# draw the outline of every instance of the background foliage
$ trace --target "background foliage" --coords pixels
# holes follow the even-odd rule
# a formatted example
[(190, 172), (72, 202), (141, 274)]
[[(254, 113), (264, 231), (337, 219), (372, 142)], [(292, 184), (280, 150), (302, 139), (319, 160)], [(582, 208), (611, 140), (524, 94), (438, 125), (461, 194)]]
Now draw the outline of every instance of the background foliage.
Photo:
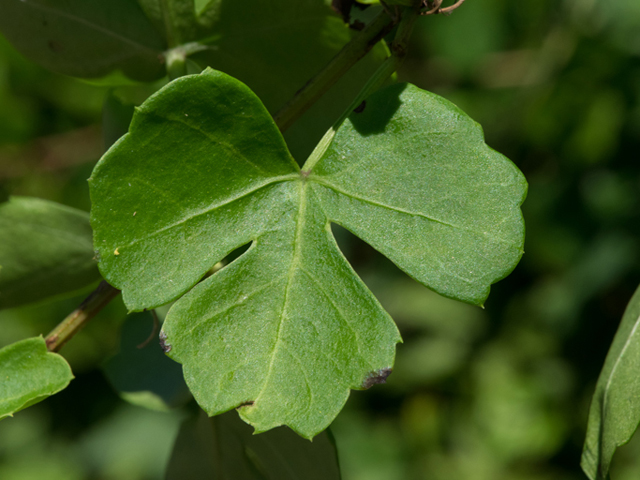
[[(515, 161), (529, 181), (529, 194), (523, 208), (527, 224), (526, 255), (511, 276), (494, 286), (484, 310), (443, 299), (410, 280), (372, 249), (342, 231), (338, 241), (359, 273), (398, 324), (405, 342), (398, 348), (396, 368), (386, 384), (364, 392), (355, 392), (333, 425), (344, 479), (568, 480), (584, 478), (579, 463), (589, 403), (600, 368), (625, 307), (640, 280), (637, 213), (640, 175), (636, 154), (640, 145), (640, 10), (635, 1), (597, 2), (589, 0), (472, 0), (450, 17), (429, 17), (419, 22), (400, 78), (449, 98), (483, 126), (488, 144)], [(0, 479), (161, 479), (184, 412), (154, 412), (124, 403), (110, 385), (103, 360), (118, 352), (119, 329), (126, 312), (118, 299), (63, 350), (77, 377), (66, 390), (0, 424)], [(103, 148), (100, 137), (101, 106), (108, 89), (50, 73), (29, 63), (0, 38), (0, 195), (30, 195), (89, 210), (87, 179)], [(83, 296), (25, 308), (0, 311), (0, 346), (48, 331), (78, 304)], [(615, 455), (612, 476), (616, 480), (637, 479), (640, 475), (640, 441), (639, 437)]]

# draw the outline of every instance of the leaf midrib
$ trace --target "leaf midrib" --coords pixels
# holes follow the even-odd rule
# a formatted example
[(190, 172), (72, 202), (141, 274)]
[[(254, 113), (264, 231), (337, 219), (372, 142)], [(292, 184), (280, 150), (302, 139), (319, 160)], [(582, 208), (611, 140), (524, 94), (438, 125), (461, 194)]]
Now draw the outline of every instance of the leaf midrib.
[[(629, 346), (633, 343), (632, 339), (640, 326), (640, 314), (636, 319), (636, 320), (632, 329), (629, 334), (627, 339), (611, 371), (604, 389), (601, 413), (602, 420), (601, 421), (601, 427), (599, 432), (600, 446), (599, 444), (600, 455), (602, 455), (602, 448), (605, 442), (603, 438), (604, 432), (603, 426), (606, 413), (610, 390), (610, 387), (617, 369)], [(619, 446), (622, 444), (616, 444)]]
[[(285, 322), (285, 317), (287, 310), (289, 299), (289, 294), (293, 280), (300, 264), (302, 244), (302, 234), (304, 230), (305, 220), (305, 216), (307, 205), (306, 189), (308, 188), (308, 183), (296, 175), (299, 180), (299, 197), (300, 201), (296, 221), (296, 228), (294, 238), (294, 250), (289, 268), (287, 274), (287, 282), (285, 288), (285, 292), (277, 331), (273, 349), (270, 355), (270, 360), (269, 365), (262, 388), (256, 397), (255, 402), (256, 404), (268, 387), (271, 376), (282, 338), (282, 333)], [(312, 397), (312, 391), (310, 393)]]
[(492, 240), (516, 248), (520, 249), (512, 243), (500, 237), (490, 236), (488, 232), (483, 232), (444, 221), (419, 212), (415, 212), (395, 206), (382, 203), (347, 191), (326, 180), (325, 178), (318, 176), (310, 176), (309, 180), (332, 190), (347, 197), (378, 207), (397, 212), (402, 214), (424, 218), (428, 221), (452, 228), (458, 230), (466, 231), (482, 237), (486, 237)]

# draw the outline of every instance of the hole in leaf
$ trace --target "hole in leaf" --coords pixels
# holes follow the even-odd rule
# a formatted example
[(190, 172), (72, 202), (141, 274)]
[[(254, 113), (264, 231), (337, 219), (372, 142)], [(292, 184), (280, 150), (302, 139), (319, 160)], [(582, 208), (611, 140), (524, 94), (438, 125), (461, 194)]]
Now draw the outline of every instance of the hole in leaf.
[(202, 280), (206, 279), (218, 271), (224, 268), (233, 262), (247, 251), (253, 242), (250, 242), (237, 248), (231, 252), (226, 256), (219, 262), (212, 267), (205, 275)]

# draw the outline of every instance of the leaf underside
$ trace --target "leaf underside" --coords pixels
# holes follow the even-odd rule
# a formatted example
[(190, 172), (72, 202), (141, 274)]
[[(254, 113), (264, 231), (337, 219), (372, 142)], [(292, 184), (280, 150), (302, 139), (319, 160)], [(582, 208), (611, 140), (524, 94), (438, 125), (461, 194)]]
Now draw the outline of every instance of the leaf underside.
[(596, 386), (589, 414), (587, 433), (583, 451), (581, 464), (584, 471), (591, 480), (608, 480), (611, 462), (616, 449), (630, 441), (640, 422), (640, 378), (638, 374), (640, 363), (640, 288), (638, 288), (628, 305), (607, 356)]
[[(261, 432), (285, 424), (307, 438), (324, 429), (340, 411), (350, 391), (384, 382), (392, 368), (396, 343), (401, 340), (395, 324), (348, 264), (333, 238), (330, 223), (340, 224), (377, 248), (407, 273), (439, 293), (471, 303), (483, 304), (491, 284), (509, 274), (522, 254), (524, 227), (519, 207), (526, 193), (526, 183), (514, 164), (485, 145), (480, 127), (452, 104), (410, 85), (396, 85), (368, 98), (365, 110), (347, 119), (325, 151), (315, 151), (302, 172), (289, 153), (283, 139), (260, 100), (242, 82), (209, 69), (204, 74), (181, 78), (154, 95), (136, 112), (129, 132), (100, 160), (90, 180), (94, 237), (102, 274), (123, 292), (124, 301), (131, 310), (150, 308), (181, 298), (170, 310), (162, 330), (169, 355), (183, 365), (186, 382), (203, 409), (211, 416), (238, 407), (242, 418)], [(234, 262), (204, 280), (207, 271), (235, 249), (250, 242), (250, 248)]]
[(57, 354), (48, 352), (43, 337), (37, 337), (24, 340), (0, 349), (0, 420), (43, 400), (65, 388), (74, 377), (69, 366), (64, 358)]

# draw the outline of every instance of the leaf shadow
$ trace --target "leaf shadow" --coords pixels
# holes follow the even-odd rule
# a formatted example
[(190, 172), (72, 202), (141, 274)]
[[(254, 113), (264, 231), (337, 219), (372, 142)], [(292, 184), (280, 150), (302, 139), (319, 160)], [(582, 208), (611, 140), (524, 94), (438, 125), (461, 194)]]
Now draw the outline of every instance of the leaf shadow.
[(402, 104), (400, 97), (408, 84), (404, 83), (400, 83), (384, 88), (385, 95), (373, 95), (368, 98), (359, 106), (354, 111), (348, 118), (358, 133), (365, 136), (380, 134), (385, 132), (388, 124)]

